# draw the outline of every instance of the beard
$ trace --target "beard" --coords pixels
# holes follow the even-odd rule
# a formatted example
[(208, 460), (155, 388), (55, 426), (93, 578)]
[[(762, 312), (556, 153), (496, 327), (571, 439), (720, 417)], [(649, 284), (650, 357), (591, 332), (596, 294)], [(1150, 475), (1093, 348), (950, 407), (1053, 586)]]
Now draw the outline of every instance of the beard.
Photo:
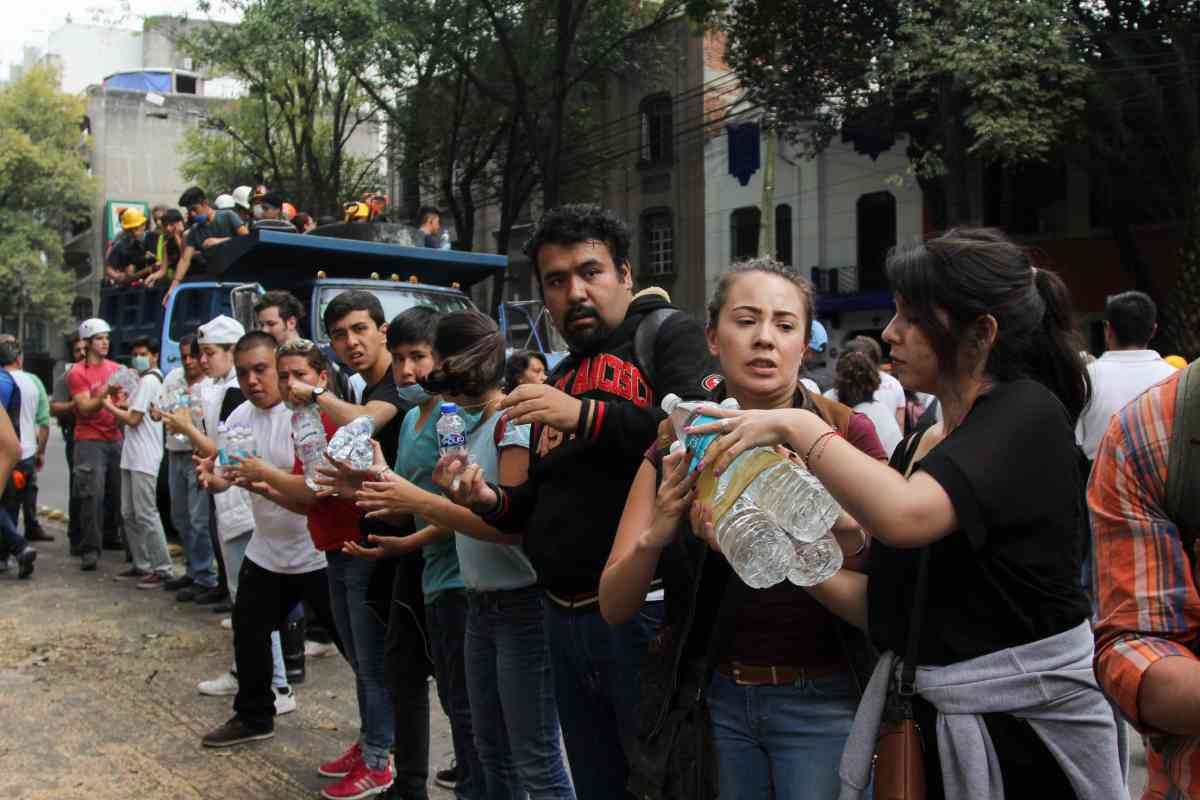
[[(587, 306), (577, 306), (569, 308), (560, 331), (571, 352), (581, 352), (586, 353), (596, 349), (608, 339), (612, 331), (603, 321), (595, 309)], [(570, 326), (577, 321), (587, 319), (595, 321), (591, 328), (579, 330), (571, 330)]]

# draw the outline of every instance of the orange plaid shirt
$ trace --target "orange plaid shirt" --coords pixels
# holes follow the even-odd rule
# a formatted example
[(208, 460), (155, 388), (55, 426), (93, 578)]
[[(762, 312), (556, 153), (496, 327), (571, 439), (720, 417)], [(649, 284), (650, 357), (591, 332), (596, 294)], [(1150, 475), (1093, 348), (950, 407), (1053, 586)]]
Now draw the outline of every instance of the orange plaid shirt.
[(1143, 800), (1200, 798), (1200, 737), (1168, 736), (1147, 726), (1139, 717), (1138, 698), (1143, 676), (1150, 666), (1165, 657), (1176, 656), (1196, 660), (1200, 647), (1200, 592), (1196, 561), (1185, 553), (1177, 525), (1166, 516), (1167, 466), (1176, 402), (1178, 373), (1140, 395), (1113, 418), (1098, 451), (1088, 488), (1088, 503), (1091, 512), (1097, 616), (1095, 674), (1104, 691), (1121, 709), (1128, 720), (1146, 736), (1149, 781)]

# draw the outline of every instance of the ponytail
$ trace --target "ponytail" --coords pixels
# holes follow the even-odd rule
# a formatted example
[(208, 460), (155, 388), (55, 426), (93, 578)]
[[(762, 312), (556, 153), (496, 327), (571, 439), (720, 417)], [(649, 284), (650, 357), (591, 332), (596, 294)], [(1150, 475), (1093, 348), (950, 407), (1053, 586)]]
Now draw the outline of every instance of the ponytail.
[(1090, 379), (1081, 355), (1084, 344), (1074, 324), (1074, 319), (1069, 292), (1065, 284), (1057, 274), (1044, 269), (1034, 268), (1034, 289), (1044, 308), (1040, 327), (1034, 334), (1030, 351), (1029, 376), (1041, 382), (1055, 394), (1067, 409), (1073, 422), (1078, 418), (1091, 396)]

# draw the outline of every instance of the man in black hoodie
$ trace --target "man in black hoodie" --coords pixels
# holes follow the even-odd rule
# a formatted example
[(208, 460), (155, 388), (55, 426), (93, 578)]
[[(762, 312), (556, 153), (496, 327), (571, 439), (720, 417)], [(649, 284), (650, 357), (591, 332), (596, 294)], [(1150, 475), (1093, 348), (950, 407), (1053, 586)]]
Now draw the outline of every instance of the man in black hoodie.
[(657, 295), (634, 298), (628, 227), (610, 212), (589, 205), (568, 205), (545, 214), (527, 247), (547, 308), (571, 350), (544, 385), (520, 385), (502, 404), (510, 424), (532, 423), (530, 476), (525, 484), (513, 487), (485, 486), (467, 503), (498, 529), (524, 535), (524, 546), (546, 593), (546, 622), (559, 714), (578, 800), (611, 800), (625, 796), (627, 764), (623, 745), (634, 736), (640, 665), (662, 617), (662, 591), (654, 587), (638, 620), (610, 628), (598, 612), (598, 586), (633, 479), (663, 417), (658, 404), (668, 392), (691, 398), (706, 394), (703, 384), (714, 370), (700, 325)]

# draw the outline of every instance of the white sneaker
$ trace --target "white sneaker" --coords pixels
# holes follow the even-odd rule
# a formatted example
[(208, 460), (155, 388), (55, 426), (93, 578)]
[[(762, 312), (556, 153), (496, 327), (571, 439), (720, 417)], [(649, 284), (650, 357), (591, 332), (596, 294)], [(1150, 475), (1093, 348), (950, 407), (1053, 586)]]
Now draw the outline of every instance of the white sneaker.
[(297, 703), (295, 693), (291, 686), (283, 688), (272, 687), (275, 694), (274, 701), (276, 716), (280, 716), (286, 714), (296, 711), (297, 707)]
[(305, 641), (304, 653), (306, 657), (315, 658), (330, 656), (336, 653), (337, 649), (335, 645), (331, 643), (322, 643), (310, 640)]
[(224, 617), (220, 622), (220, 626), (224, 629), (228, 630), (232, 630), (232, 617)]
[(232, 672), (226, 672), (216, 679), (202, 682), (198, 684), (198, 691), (202, 694), (208, 696), (232, 696), (237, 694), (239, 684), (237, 678)]

